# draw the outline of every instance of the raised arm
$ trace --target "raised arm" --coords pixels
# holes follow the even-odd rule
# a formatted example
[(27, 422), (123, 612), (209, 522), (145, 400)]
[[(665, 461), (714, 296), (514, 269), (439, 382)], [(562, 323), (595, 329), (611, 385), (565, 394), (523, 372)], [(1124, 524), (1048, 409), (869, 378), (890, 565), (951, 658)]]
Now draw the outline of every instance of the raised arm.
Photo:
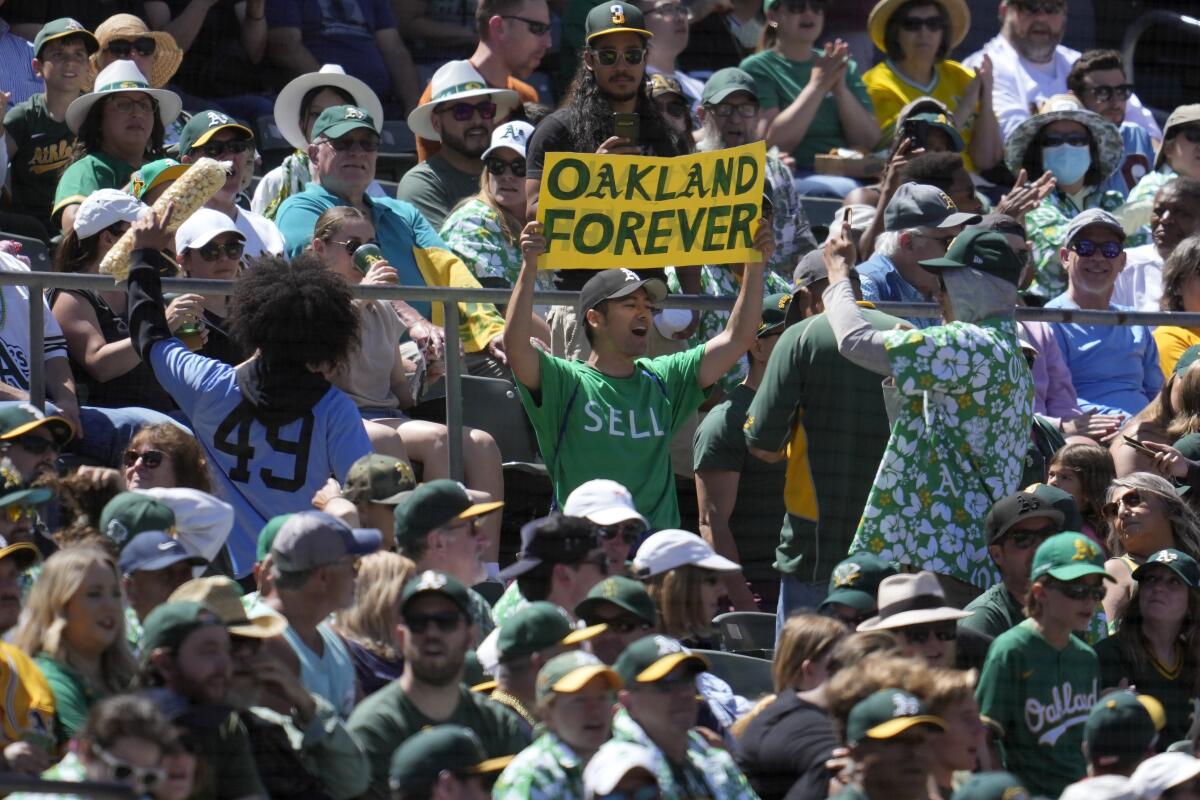
[(823, 294), (826, 314), (838, 345), (839, 352), (849, 360), (864, 368), (882, 375), (891, 375), (891, 368), (882, 333), (874, 329), (866, 320), (856, 302), (849, 276), (855, 260), (855, 251), (851, 231), (851, 220), (843, 221), (840, 231), (825, 244), (824, 257), (830, 284)]
[[(546, 250), (542, 224), (535, 220), (526, 224), (521, 236), (521, 246), (523, 257), (522, 267), (515, 284), (506, 311), (506, 321), (503, 334), (504, 350), (509, 365), (515, 377), (532, 393), (540, 391), (540, 357), (531, 341), (534, 331), (532, 319), (533, 313), (533, 294), (536, 280), (538, 256)], [(761, 284), (761, 271), (758, 279)]]
[(754, 248), (762, 254), (762, 261), (745, 263), (741, 286), (733, 309), (724, 330), (706, 343), (704, 354), (699, 365), (698, 378), (699, 384), (703, 389), (711, 386), (727, 372), (741, 356), (751, 349), (761, 318), (763, 292), (764, 270), (774, 252), (775, 244), (772, 222), (767, 219), (759, 219), (754, 239)]

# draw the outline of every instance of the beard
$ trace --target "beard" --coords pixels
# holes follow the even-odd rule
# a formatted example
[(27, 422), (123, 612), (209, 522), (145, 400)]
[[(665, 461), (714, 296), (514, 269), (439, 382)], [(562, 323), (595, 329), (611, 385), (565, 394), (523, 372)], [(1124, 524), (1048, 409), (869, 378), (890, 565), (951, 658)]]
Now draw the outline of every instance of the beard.
[[(466, 130), (461, 137), (446, 130), (441, 132), (441, 140), (444, 147), (474, 159), (479, 159), (490, 145), (490, 138), (485, 127), (480, 126)], [(467, 133), (483, 130), (484, 134), (481, 144), (475, 145), (469, 145), (466, 139)]]
[(456, 653), (447, 652), (446, 656), (439, 661), (431, 663), (422, 660), (419, 656), (408, 661), (413, 671), (414, 677), (422, 683), (431, 686), (442, 687), (459, 682), (465, 658), (465, 651), (460, 651)]

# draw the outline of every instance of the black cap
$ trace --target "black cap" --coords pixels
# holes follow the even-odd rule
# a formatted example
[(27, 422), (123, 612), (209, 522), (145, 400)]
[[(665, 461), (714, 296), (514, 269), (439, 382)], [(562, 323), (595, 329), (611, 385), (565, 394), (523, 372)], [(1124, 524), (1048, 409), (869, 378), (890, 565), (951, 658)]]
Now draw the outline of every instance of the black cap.
[(642, 279), (633, 270), (623, 269), (609, 269), (598, 272), (585, 283), (581, 291), (578, 310), (581, 321), (586, 312), (606, 300), (624, 297), (644, 287), (651, 303), (658, 303), (668, 295), (667, 287), (661, 280), (654, 278)]
[(1044, 517), (1052, 520), (1061, 532), (1064, 519), (1063, 513), (1052, 506), (1049, 501), (1043, 499), (1032, 493), (1020, 492), (1003, 498), (995, 503), (988, 512), (985, 522), (986, 541), (989, 545), (997, 542), (1018, 522), (1031, 518)]
[(653, 35), (646, 27), (643, 13), (635, 4), (608, 0), (592, 8), (587, 15), (585, 23), (585, 41), (590, 46), (594, 38), (607, 34), (623, 32), (633, 32), (649, 40)]
[(526, 523), (521, 529), (521, 549), (518, 555), (518, 561), (500, 572), (499, 576), (503, 581), (515, 578), (531, 570), (543, 562), (554, 564), (572, 564), (580, 562), (599, 546), (596, 526), (585, 518), (560, 515), (552, 515)]

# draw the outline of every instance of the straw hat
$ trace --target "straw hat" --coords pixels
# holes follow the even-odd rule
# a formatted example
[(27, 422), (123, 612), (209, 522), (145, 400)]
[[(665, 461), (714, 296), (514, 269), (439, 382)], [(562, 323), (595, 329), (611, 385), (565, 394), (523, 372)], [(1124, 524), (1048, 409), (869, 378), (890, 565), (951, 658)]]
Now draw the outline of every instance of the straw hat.
[(154, 61), (151, 73), (148, 77), (150, 85), (156, 88), (163, 88), (177, 71), (183, 59), (183, 51), (179, 48), (172, 35), (166, 32), (150, 30), (140, 18), (131, 14), (117, 14), (102, 22), (94, 31), (100, 50), (89, 57), (92, 84), (101, 70), (100, 55), (113, 39), (134, 39), (146, 37), (154, 39), (156, 43)]
[(384, 116), (381, 102), (373, 90), (362, 80), (346, 74), (341, 65), (325, 64), (319, 71), (299, 76), (288, 83), (278, 95), (274, 107), (274, 117), (281, 136), (297, 150), (304, 150), (309, 143), (304, 134), (300, 123), (301, 102), (309, 91), (318, 87), (332, 87), (345, 92), (353, 98), (352, 105), (362, 108), (377, 122), (377, 130), (381, 132)]
[(1123, 141), (1117, 126), (1095, 113), (1084, 109), (1073, 96), (1064, 94), (1051, 97), (1042, 104), (1039, 113), (1021, 122), (1008, 137), (1004, 146), (1005, 163), (1013, 174), (1019, 173), (1028, 148), (1037, 137), (1043, 127), (1059, 120), (1068, 120), (1076, 122), (1086, 127), (1097, 147), (1100, 172), (1105, 179), (1116, 171), (1124, 161), (1125, 153)]
[(495, 119), (501, 119), (520, 104), (520, 96), (513, 90), (491, 88), (468, 60), (448, 61), (435, 72), (431, 80), (431, 99), (411, 111), (407, 119), (410, 128), (417, 136), (434, 141), (441, 141), (441, 136), (432, 124), (432, 116), (435, 107), (445, 102), (465, 100), (490, 96), (498, 107)]
[(65, 120), (71, 131), (77, 133), (92, 107), (107, 96), (122, 93), (141, 93), (151, 96), (158, 104), (159, 117), (165, 127), (179, 116), (182, 106), (181, 98), (173, 92), (151, 87), (133, 61), (119, 60), (107, 66), (98, 74), (92, 91), (73, 100), (67, 109)]
[[(945, 12), (949, 21), (949, 29), (947, 33), (947, 52), (951, 51), (963, 41), (970, 25), (970, 12), (964, 0), (930, 0), (930, 4), (939, 5)], [(877, 48), (882, 52), (886, 52), (885, 34), (888, 21), (894, 12), (910, 0), (880, 0), (871, 11), (868, 18), (868, 26), (870, 37)]]

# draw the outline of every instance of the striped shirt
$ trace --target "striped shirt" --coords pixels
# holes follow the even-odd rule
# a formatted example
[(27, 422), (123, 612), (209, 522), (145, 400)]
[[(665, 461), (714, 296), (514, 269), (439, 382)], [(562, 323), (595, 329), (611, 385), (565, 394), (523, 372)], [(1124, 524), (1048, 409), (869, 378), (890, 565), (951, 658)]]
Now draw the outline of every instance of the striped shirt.
[(33, 45), (28, 41), (12, 33), (7, 22), (0, 18), (0, 75), (4, 76), (4, 89), (10, 93), (9, 108), (28, 99), (33, 95), (45, 91), (45, 83), (34, 74), (31, 63), (34, 56)]

